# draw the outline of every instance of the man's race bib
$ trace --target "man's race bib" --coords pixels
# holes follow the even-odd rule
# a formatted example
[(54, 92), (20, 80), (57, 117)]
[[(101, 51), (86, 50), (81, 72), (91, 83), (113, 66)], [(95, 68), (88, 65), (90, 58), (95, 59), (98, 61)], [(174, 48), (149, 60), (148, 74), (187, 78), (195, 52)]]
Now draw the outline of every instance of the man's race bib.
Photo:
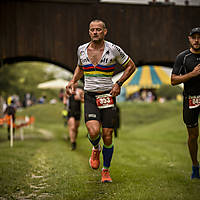
[(100, 95), (96, 95), (96, 103), (99, 109), (108, 108), (110, 107), (114, 107), (114, 102), (112, 96), (109, 94), (104, 94)]
[(200, 106), (200, 95), (196, 96), (189, 96), (189, 107), (190, 109), (194, 108), (198, 108), (196, 107)]

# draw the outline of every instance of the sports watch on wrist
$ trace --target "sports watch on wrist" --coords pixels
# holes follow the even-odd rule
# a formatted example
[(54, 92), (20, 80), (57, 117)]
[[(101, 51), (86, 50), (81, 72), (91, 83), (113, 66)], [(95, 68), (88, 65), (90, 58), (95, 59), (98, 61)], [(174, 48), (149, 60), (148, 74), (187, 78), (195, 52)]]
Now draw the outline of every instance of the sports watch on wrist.
[(123, 84), (123, 82), (117, 81), (116, 83), (121, 87)]

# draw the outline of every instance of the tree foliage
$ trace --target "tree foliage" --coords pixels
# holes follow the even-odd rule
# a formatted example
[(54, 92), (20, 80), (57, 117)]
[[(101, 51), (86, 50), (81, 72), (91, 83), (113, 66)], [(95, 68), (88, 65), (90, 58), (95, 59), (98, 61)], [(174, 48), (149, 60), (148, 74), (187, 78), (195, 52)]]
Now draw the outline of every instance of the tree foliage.
[(165, 85), (160, 85), (162, 86), (158, 89), (156, 93), (158, 97), (163, 97), (168, 100), (175, 99), (177, 98), (175, 97), (179, 94), (182, 94), (183, 89), (181, 87), (177, 86)]
[(54, 79), (54, 75), (55, 76), (53, 72), (47, 72), (46, 69), (47, 65), (48, 67), (48, 63), (36, 62), (21, 62), (19, 63), (11, 64), (7, 64), (1, 67), (0, 70), (0, 95), (6, 97), (13, 94), (16, 94), (20, 96), (20, 98), (23, 98), (24, 94), (29, 93), (33, 94), (37, 97), (47, 93), (52, 93), (52, 91), (42, 91), (37, 88), (37, 86), (39, 83)]

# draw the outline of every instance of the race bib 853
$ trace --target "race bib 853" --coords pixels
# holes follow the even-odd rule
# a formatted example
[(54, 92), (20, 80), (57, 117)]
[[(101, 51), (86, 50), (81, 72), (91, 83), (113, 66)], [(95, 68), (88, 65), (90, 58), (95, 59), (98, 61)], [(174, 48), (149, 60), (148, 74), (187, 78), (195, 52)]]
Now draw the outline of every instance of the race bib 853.
[(108, 108), (110, 107), (114, 107), (114, 101), (111, 95), (109, 94), (103, 94), (101, 95), (97, 95), (96, 98), (96, 103), (99, 109)]

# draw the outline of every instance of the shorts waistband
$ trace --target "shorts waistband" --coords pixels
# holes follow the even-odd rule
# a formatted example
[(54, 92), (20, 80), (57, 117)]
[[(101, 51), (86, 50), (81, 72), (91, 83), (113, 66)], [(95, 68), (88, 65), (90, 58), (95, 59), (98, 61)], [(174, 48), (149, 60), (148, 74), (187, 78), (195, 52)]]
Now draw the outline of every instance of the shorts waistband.
[(111, 90), (100, 92), (90, 92), (85, 90), (84, 93), (90, 95), (90, 96), (94, 96), (103, 94), (107, 94), (110, 93)]

